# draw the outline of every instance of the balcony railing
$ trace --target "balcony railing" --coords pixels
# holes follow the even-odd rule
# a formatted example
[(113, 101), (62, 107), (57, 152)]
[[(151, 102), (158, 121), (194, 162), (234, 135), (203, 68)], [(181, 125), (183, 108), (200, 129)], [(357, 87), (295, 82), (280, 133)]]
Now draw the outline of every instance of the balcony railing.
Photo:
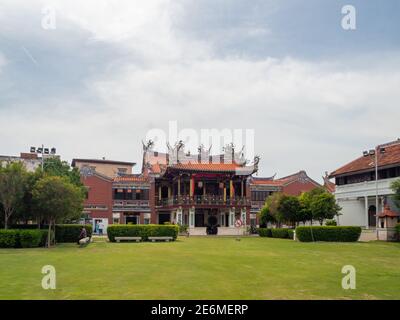
[(245, 197), (235, 197), (231, 198), (227, 197), (225, 200), (223, 196), (215, 195), (203, 195), (199, 196), (175, 196), (168, 198), (157, 200), (157, 206), (164, 206), (187, 205), (222, 205), (241, 206), (250, 205), (250, 200)]
[(116, 207), (130, 208), (128, 207), (149, 207), (149, 200), (114, 200), (113, 205), (114, 209)]

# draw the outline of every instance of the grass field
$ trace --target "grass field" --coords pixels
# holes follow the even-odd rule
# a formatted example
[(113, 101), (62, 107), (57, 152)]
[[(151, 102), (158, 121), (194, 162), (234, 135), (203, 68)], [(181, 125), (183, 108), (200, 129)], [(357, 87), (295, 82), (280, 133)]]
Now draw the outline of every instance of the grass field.
[[(193, 237), (182, 238), (172, 243), (110, 243), (103, 241), (95, 242), (82, 249), (73, 244), (60, 245), (52, 249), (0, 249), (0, 299), (400, 299), (400, 243), (375, 242), (371, 243), (301, 243), (287, 240), (264, 238), (242, 238), (241, 242), (232, 238)], [(54, 265), (57, 273), (57, 290), (44, 290), (41, 286), (41, 268), (45, 265)], [(342, 275), (341, 270), (344, 265), (353, 265), (357, 271), (357, 290), (342, 290), (341, 283)]]

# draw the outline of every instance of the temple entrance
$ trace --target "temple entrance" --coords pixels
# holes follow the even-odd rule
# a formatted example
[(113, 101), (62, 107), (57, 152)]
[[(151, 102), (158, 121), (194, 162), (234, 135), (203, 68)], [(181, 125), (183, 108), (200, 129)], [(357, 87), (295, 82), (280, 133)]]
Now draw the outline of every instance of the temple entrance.
[(368, 212), (368, 221), (369, 227), (376, 227), (376, 206), (370, 206)]
[(157, 222), (160, 224), (164, 224), (166, 222), (170, 222), (170, 217), (171, 217), (170, 213), (159, 213), (158, 218), (159, 221)]
[(130, 216), (126, 216), (125, 219), (126, 224), (135, 224), (133, 225), (139, 224), (139, 216), (134, 215), (134, 216), (132, 215)]
[(204, 214), (203, 212), (197, 213), (196, 211), (195, 216), (195, 227), (202, 227), (206, 226), (204, 224)]
[(209, 215), (208, 220), (207, 230), (206, 231), (208, 235), (216, 235), (218, 232), (218, 219), (216, 215)]

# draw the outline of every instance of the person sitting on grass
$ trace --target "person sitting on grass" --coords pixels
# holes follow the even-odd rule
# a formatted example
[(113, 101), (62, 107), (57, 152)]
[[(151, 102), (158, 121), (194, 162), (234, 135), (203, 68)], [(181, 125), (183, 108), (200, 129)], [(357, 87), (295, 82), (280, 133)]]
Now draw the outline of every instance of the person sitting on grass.
[(77, 240), (77, 244), (80, 244), (80, 240), (86, 238), (87, 236), (87, 232), (85, 227), (82, 227), (81, 231), (79, 235), (78, 242)]

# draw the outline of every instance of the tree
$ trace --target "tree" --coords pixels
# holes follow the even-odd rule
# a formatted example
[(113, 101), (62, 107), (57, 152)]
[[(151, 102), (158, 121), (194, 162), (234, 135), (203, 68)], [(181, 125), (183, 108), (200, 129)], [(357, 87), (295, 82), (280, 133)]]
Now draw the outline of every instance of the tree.
[(295, 226), (299, 219), (301, 207), (299, 199), (295, 196), (283, 195), (280, 199), (278, 207), (278, 219), (276, 220), (284, 222), (293, 226)]
[(323, 194), (327, 192), (324, 188), (320, 187), (311, 190), (307, 192), (303, 192), (299, 197), (299, 199), (301, 207), (299, 215), (299, 221), (306, 223), (307, 221), (311, 221), (311, 225), (313, 221), (313, 214), (311, 206), (311, 204), (314, 198), (321, 194)]
[[(42, 172), (37, 171), (35, 172), (26, 172), (26, 186), (22, 200), (16, 211), (13, 215), (12, 220), (15, 224), (16, 221), (22, 221), (26, 222), (28, 220), (33, 220), (38, 217), (34, 210), (32, 203), (32, 191), (37, 181), (43, 176)], [(38, 228), (40, 228), (40, 219), (36, 219), (38, 220)]]
[(265, 226), (269, 223), (273, 223), (276, 222), (276, 221), (273, 215), (271, 214), (267, 204), (265, 204), (263, 208), (261, 210), (259, 214), (260, 221), (260, 225)]
[(334, 195), (327, 192), (325, 192), (313, 196), (310, 204), (310, 208), (314, 219), (319, 221), (322, 226), (324, 219), (331, 219), (338, 215), (341, 209), (339, 205), (337, 205)]
[(282, 193), (276, 192), (269, 196), (266, 201), (265, 205), (266, 209), (265, 213), (268, 213), (270, 221), (268, 222), (277, 222), (278, 226), (279, 226), (281, 222), (279, 214), (279, 206), (281, 199), (284, 195)]
[(398, 207), (400, 207), (400, 179), (395, 181), (391, 184), (391, 189), (395, 192), (394, 199), (395, 200)]
[(49, 176), (57, 176), (66, 177), (73, 184), (79, 187), (84, 187), (80, 179), (80, 174), (78, 168), (71, 168), (69, 164), (65, 161), (61, 161), (59, 158), (55, 157), (45, 158), (43, 168), (44, 173)]
[(0, 168), (0, 200), (4, 214), (4, 228), (7, 229), (9, 220), (13, 213), (15, 213), (22, 203), (26, 188), (26, 184), (27, 174), (26, 170), (22, 163), (18, 162), (14, 162), (12, 163), (8, 163), (4, 168)]
[(71, 183), (66, 177), (52, 176), (45, 176), (36, 183), (32, 192), (32, 198), (35, 209), (35, 212), (40, 212), (42, 218), (46, 220), (49, 226), (48, 239), (48, 246), (50, 246), (51, 240), (51, 227), (58, 223), (63, 222), (67, 219), (72, 219), (79, 218), (83, 208), (84, 197), (81, 189), (77, 186)]

